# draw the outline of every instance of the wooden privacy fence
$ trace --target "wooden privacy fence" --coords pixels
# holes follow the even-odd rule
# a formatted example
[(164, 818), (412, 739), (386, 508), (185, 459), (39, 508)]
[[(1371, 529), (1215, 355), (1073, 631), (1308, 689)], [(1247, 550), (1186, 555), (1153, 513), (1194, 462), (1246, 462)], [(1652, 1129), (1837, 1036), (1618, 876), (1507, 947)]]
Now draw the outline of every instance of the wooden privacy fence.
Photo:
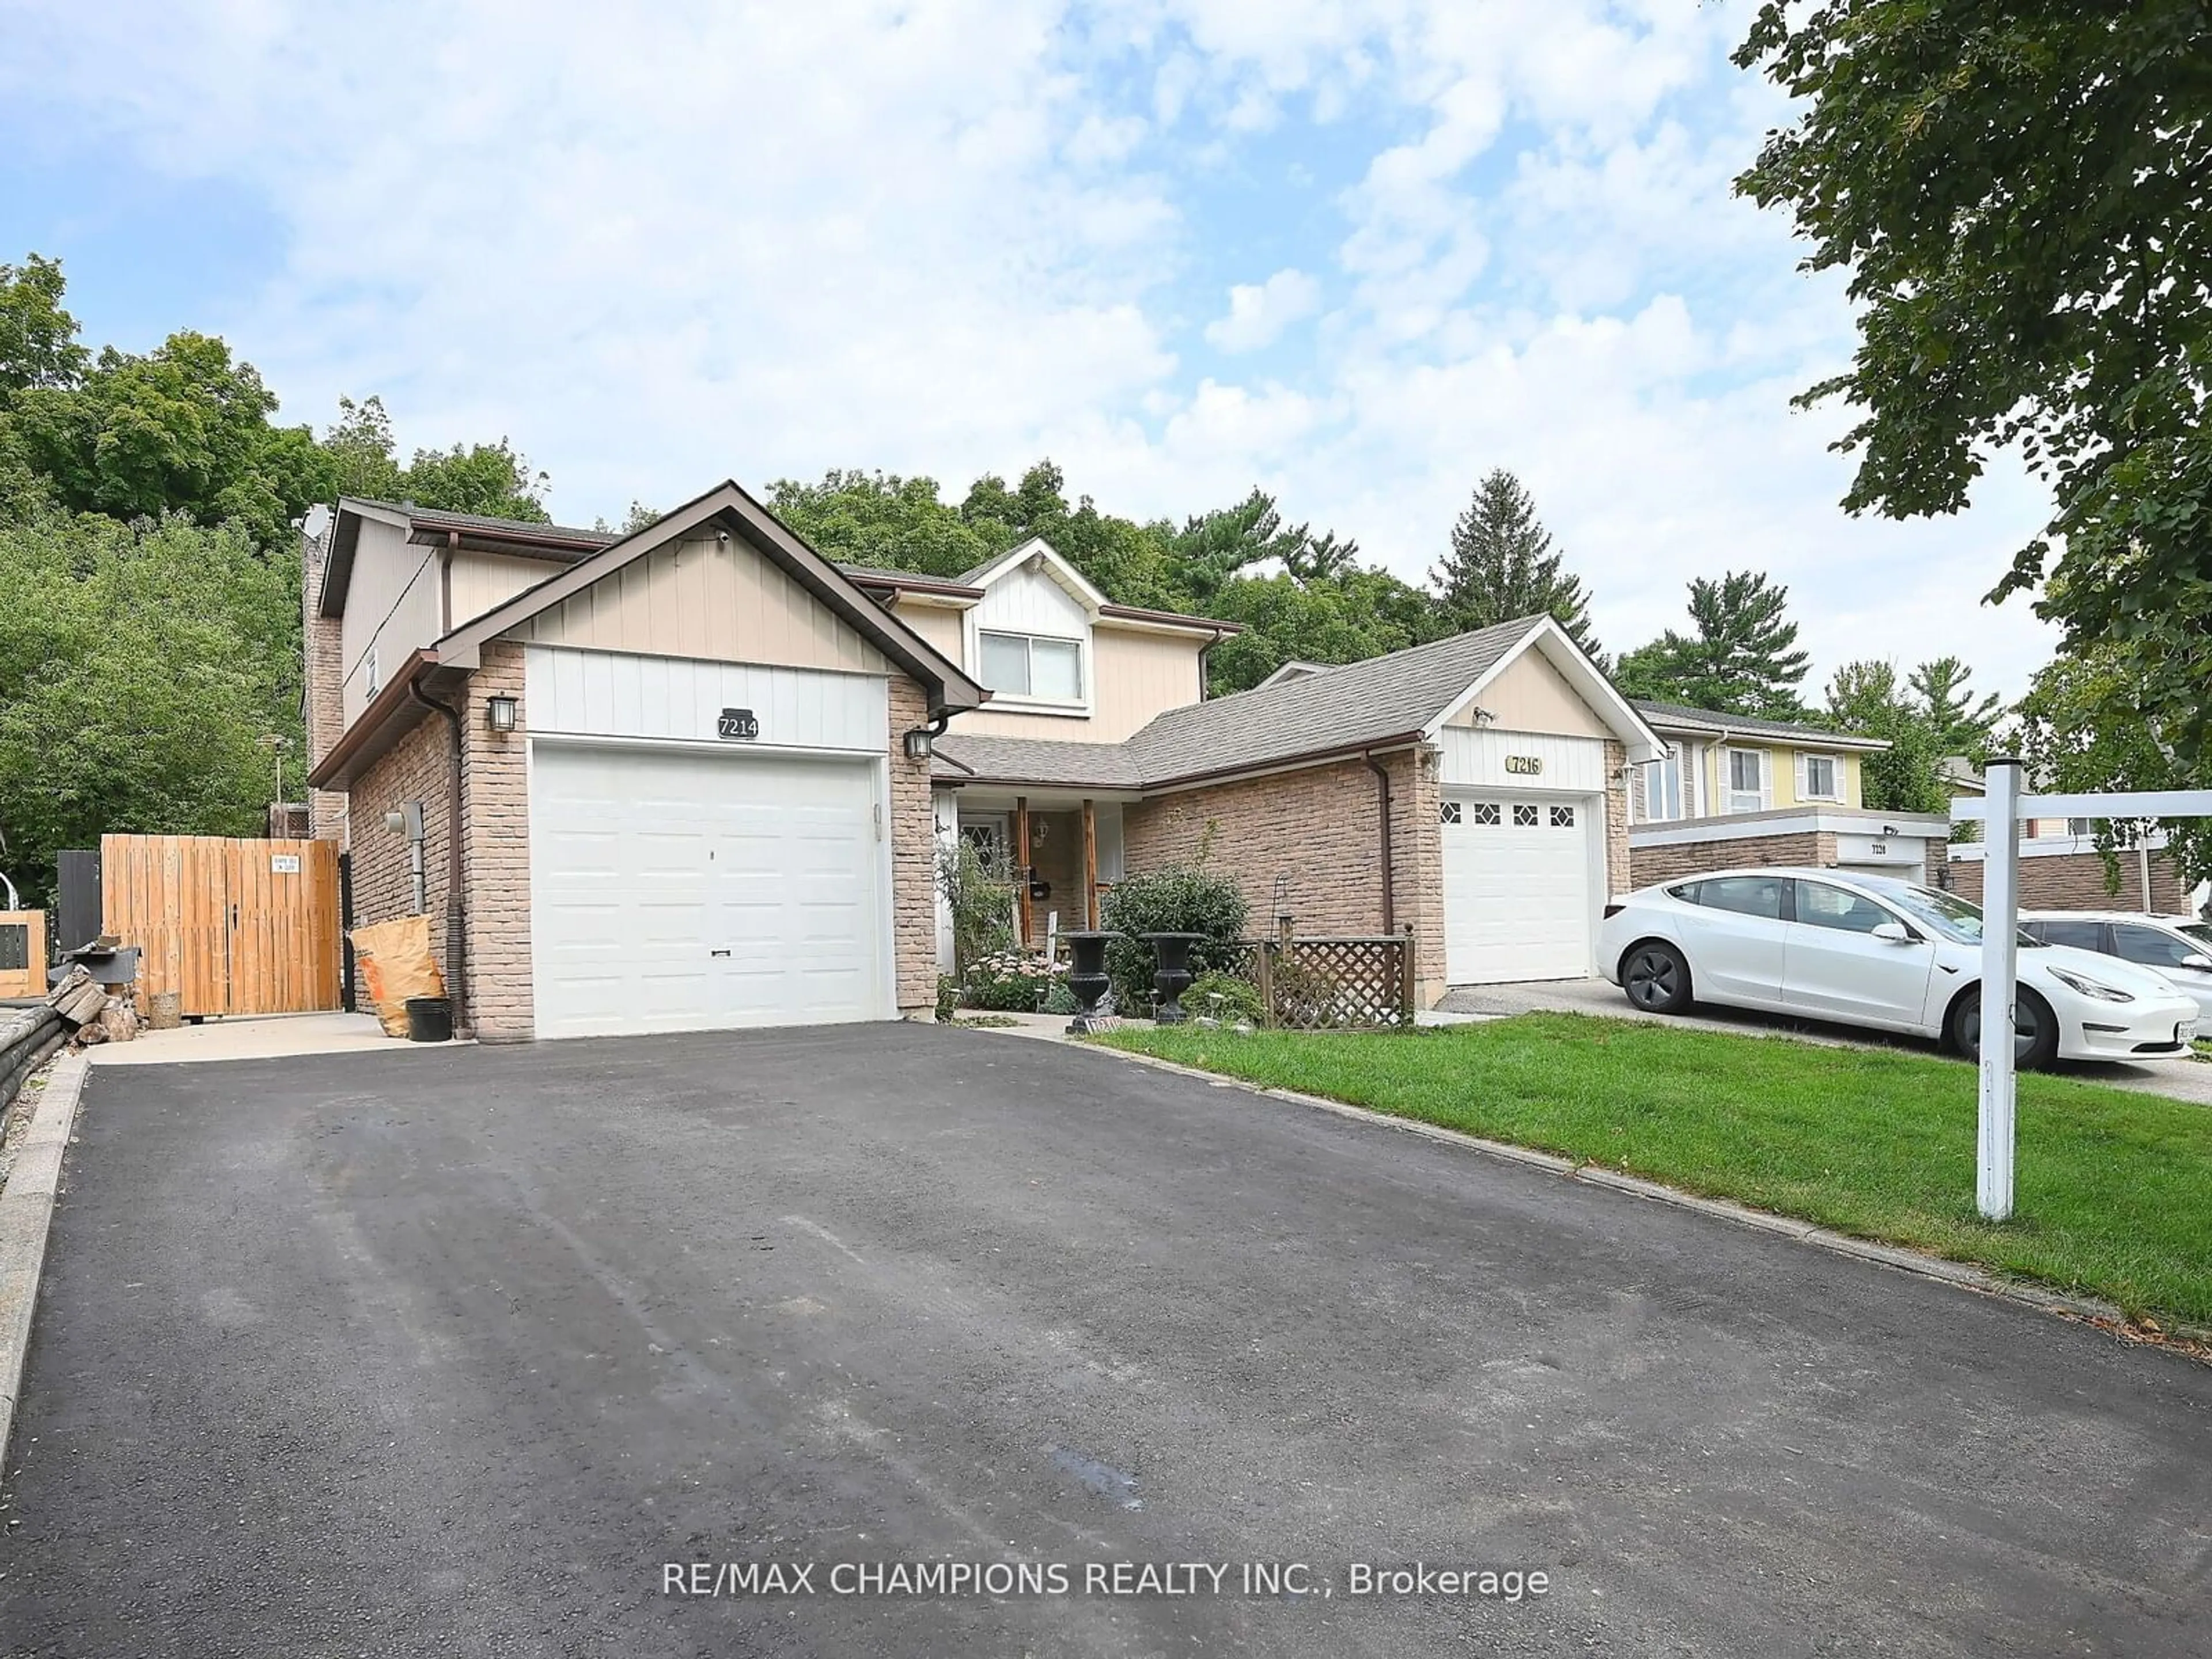
[(175, 991), (185, 1017), (332, 1010), (339, 1006), (339, 884), (336, 845), (328, 841), (110, 836), (101, 841), (103, 933), (141, 951), (138, 986), (142, 999)]
[(1286, 928), (1275, 938), (1241, 942), (1241, 973), (1255, 985), (1269, 1024), (1285, 1029), (1323, 1030), (1412, 1025), (1417, 1003), (1415, 951), (1411, 935), (1295, 936)]
[(45, 913), (41, 910), (0, 911), (0, 997), (43, 996), (46, 991), (47, 955)]

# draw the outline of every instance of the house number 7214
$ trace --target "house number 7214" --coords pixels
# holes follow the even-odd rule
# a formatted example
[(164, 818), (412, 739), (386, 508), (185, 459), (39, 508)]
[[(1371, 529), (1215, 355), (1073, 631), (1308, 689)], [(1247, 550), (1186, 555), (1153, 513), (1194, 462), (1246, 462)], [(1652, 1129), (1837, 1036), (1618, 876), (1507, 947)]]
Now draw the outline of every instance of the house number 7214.
[(752, 710), (745, 708), (724, 708), (718, 717), (718, 737), (726, 739), (751, 740), (759, 737), (759, 726)]

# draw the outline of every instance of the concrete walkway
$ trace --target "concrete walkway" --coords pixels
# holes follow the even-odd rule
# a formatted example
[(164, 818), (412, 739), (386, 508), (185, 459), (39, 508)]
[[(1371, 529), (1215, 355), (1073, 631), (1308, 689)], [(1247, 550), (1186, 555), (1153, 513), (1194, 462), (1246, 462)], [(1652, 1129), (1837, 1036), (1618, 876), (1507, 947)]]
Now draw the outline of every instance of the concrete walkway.
[(162, 1031), (143, 1031), (131, 1042), (100, 1044), (85, 1051), (91, 1062), (98, 1066), (222, 1061), (372, 1051), (403, 1051), (438, 1047), (387, 1037), (373, 1014), (321, 1013), (221, 1018)]
[[(1800, 1018), (1700, 1005), (1689, 1015), (1655, 1015), (1636, 1008), (1618, 988), (1601, 979), (1486, 985), (1454, 988), (1443, 1000), (1441, 1008), (1461, 1013), (1503, 1017), (1534, 1012), (1566, 1012), (1744, 1035), (1782, 1036), (1825, 1046), (1895, 1049), (1934, 1056), (1943, 1052), (1932, 1042)], [(2191, 1060), (2135, 1064), (2062, 1064), (2060, 1076), (2212, 1105), (2212, 1064)]]

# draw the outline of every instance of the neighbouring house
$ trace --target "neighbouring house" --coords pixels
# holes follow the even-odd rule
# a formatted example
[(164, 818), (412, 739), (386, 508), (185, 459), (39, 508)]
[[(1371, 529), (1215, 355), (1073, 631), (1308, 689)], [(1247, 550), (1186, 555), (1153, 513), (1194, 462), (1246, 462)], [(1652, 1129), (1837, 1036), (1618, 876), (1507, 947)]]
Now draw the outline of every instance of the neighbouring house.
[[(2018, 903), (2022, 909), (2140, 910), (2154, 914), (2196, 915), (2205, 903), (2204, 889), (2189, 884), (2166, 847), (2164, 836), (2154, 831), (2137, 846), (2117, 848), (2110, 861), (2098, 848), (2091, 819), (2025, 819), (2021, 827)], [(1978, 903), (1983, 890), (1984, 845), (1963, 842), (1950, 848), (1952, 889)]]
[(308, 543), (304, 595), (313, 826), (347, 849), (356, 922), (426, 909), (465, 1024), (486, 1040), (885, 1018), (927, 1010), (949, 945), (933, 878), (936, 856), (963, 834), (1018, 866), (1024, 935), (1092, 921), (1116, 879), (1206, 851), (1246, 890), (1260, 926), (1286, 916), (1304, 933), (1412, 934), (1424, 1003), (1453, 983), (1589, 975), (1603, 901), (1628, 881), (1628, 779), (1663, 752), (1658, 735), (1553, 622), (1534, 617), (1340, 668), (1296, 664), (1253, 691), (1206, 699), (1204, 653), (1234, 624), (1112, 605), (1048, 545), (1034, 540), (954, 580), (832, 564), (732, 483), (624, 537), (345, 499)]
[(1886, 740), (1809, 726), (1639, 700), (1635, 708), (1668, 747), (1663, 758), (1639, 769), (1630, 793), (1632, 885), (1642, 887), (1710, 868), (1786, 864), (1891, 873), (1919, 882), (1942, 882), (1951, 829), (1948, 816), (1874, 811), (1863, 806), (1863, 757), (1888, 749)]

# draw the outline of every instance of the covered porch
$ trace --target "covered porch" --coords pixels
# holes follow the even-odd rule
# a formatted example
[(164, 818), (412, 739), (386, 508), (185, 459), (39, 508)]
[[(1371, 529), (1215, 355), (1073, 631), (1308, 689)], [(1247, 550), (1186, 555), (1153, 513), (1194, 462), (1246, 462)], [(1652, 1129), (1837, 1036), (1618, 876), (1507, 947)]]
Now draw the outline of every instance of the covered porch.
[(1099, 926), (1106, 897), (1122, 874), (1122, 799), (1046, 789), (1014, 794), (995, 789), (945, 791), (937, 817), (941, 836), (950, 830), (975, 847), (986, 868), (1003, 873), (1015, 887), (1015, 935), (1024, 948), (1041, 949), (1052, 934)]

